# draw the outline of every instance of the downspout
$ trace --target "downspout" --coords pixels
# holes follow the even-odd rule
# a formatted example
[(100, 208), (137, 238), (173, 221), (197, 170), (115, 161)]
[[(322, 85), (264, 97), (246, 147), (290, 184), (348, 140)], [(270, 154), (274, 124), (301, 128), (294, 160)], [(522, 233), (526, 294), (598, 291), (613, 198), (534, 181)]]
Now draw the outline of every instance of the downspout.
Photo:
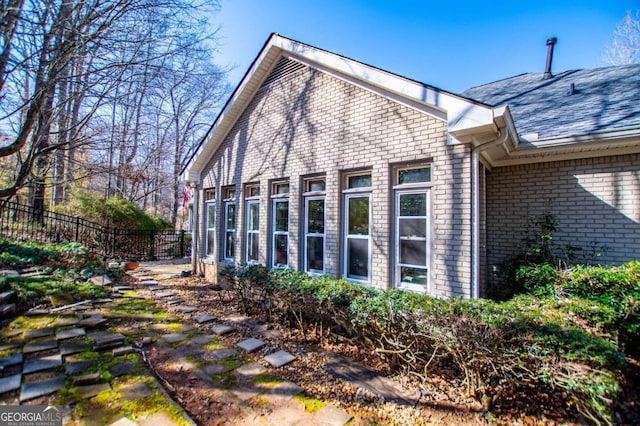
[(480, 175), (479, 171), (480, 165), (479, 156), (482, 151), (504, 144), (507, 140), (509, 135), (508, 126), (500, 130), (496, 140), (477, 146), (472, 149), (472, 298), (477, 300), (480, 296)]
[(200, 206), (199, 205), (199, 196), (198, 185), (194, 183), (191, 183), (191, 187), (193, 191), (193, 220), (192, 239), (191, 262), (191, 271), (192, 275), (196, 275), (197, 273), (198, 242), (200, 238), (199, 215)]

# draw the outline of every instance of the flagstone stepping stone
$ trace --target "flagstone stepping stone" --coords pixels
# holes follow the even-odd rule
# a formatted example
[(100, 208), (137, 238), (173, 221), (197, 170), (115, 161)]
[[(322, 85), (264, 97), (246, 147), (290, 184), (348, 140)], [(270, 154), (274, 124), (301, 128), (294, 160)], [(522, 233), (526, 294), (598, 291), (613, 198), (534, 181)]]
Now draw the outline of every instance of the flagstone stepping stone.
[(142, 282), (147, 281), (152, 281), (156, 279), (152, 276), (146, 275), (139, 275), (135, 277), (137, 280)]
[(16, 311), (16, 306), (13, 302), (8, 304), (4, 304), (0, 305), (0, 316), (8, 316), (12, 314)]
[(295, 356), (283, 350), (271, 354), (264, 357), (265, 360), (274, 367), (278, 368), (287, 364), (291, 362), (297, 358)]
[(155, 296), (159, 298), (164, 298), (174, 296), (176, 295), (176, 293), (172, 291), (163, 291), (165, 292), (160, 292), (154, 293)]
[[(22, 341), (15, 341), (13, 342), (6, 343), (4, 344), (0, 344), (0, 352), (10, 350), (8, 349), (13, 349), (22, 347), (23, 344)], [(0, 366), (2, 360), (0, 358)], [(20, 334), (20, 333), (21, 332), (17, 333)]]
[(118, 377), (129, 373), (134, 371), (138, 369), (138, 364), (128, 361), (124, 361), (124, 362), (116, 364), (110, 367), (109, 370), (114, 377)]
[(168, 300), (165, 302), (169, 305), (173, 305), (185, 302), (184, 299), (180, 298), (176, 298)]
[(20, 353), (16, 353), (2, 358), (0, 360), (0, 368), (10, 367), (9, 366), (21, 364), (23, 361), (23, 354), (21, 351)]
[(40, 371), (47, 370), (57, 367), (62, 365), (62, 358), (60, 354), (57, 354), (48, 356), (24, 361), (23, 374), (28, 374)]
[(320, 424), (328, 426), (342, 426), (349, 422), (353, 418), (347, 412), (331, 404), (327, 404), (318, 410), (314, 415), (314, 417)]
[(241, 349), (249, 353), (253, 352), (265, 346), (266, 343), (264, 341), (254, 338), (250, 338), (240, 342), (235, 346), (237, 346)]
[(200, 309), (197, 307), (189, 305), (185, 305), (185, 306), (180, 307), (179, 306), (178, 311), (184, 314), (192, 313), (197, 311)]
[(20, 374), (17, 374), (1, 378), (0, 379), (0, 394), (10, 392), (16, 390), (20, 388), (22, 375)]
[(86, 374), (74, 377), (72, 382), (74, 386), (84, 386), (88, 385), (97, 384), (100, 380), (101, 376), (100, 373), (96, 372), (97, 373)]
[(90, 398), (94, 397), (100, 393), (107, 390), (111, 389), (110, 385), (107, 382), (102, 384), (98, 384), (83, 386), (79, 387), (76, 392), (77, 395), (84, 398)]
[(290, 381), (286, 381), (279, 383), (269, 389), (269, 394), (275, 396), (280, 399), (289, 400), (298, 394), (303, 392), (304, 390), (303, 388)]
[(129, 291), (133, 290), (133, 288), (127, 285), (123, 285), (119, 284), (115, 286), (114, 285), (114, 289), (121, 292), (125, 291)]
[(40, 328), (38, 329), (34, 329), (26, 330), (24, 333), (24, 338), (27, 339), (31, 339), (43, 337), (51, 336), (55, 333), (53, 328)]
[(91, 277), (90, 281), (94, 284), (96, 285), (103, 286), (107, 286), (112, 284), (113, 283), (111, 279), (107, 276), (105, 275), (100, 275), (102, 276), (97, 276)]
[(75, 317), (65, 317), (61, 318), (57, 318), (55, 322), (55, 326), (58, 327), (63, 327), (77, 325), (80, 320), (79, 318)]
[(212, 336), (206, 335), (199, 335), (192, 338), (191, 341), (194, 343), (202, 345), (209, 343), (215, 340)]
[(26, 344), (23, 349), (23, 353), (27, 354), (37, 352), (49, 350), (54, 349), (58, 347), (58, 342), (55, 340), (49, 340), (47, 341), (35, 342), (31, 342)]
[(125, 417), (122, 417), (122, 418), (113, 423), (112, 423), (108, 426), (138, 426), (138, 424), (130, 420)]
[(167, 288), (164, 286), (159, 286), (155, 285), (157, 286), (152, 286), (148, 287), (148, 290), (155, 292)]
[(205, 350), (201, 345), (195, 344), (191, 342), (187, 342), (182, 344), (174, 350), (174, 356), (184, 358), (189, 358), (195, 355), (203, 353)]
[(393, 381), (385, 377), (379, 375), (365, 366), (352, 360), (347, 360), (338, 356), (332, 355), (324, 368), (333, 376), (351, 383), (356, 386), (364, 389), (376, 395), (383, 397), (386, 401), (395, 402), (400, 404), (413, 406), (419, 397), (419, 394), (408, 392), (401, 388)]
[(29, 310), (23, 315), (28, 316), (36, 316), (47, 315), (49, 314), (49, 310), (40, 308), (34, 308)]
[(4, 269), (0, 270), (0, 276), (16, 276), (20, 275), (18, 271), (17, 270), (7, 269)]
[(0, 303), (4, 303), (11, 300), (15, 295), (15, 293), (13, 290), (9, 290), (11, 291), (8, 291), (0, 293)]
[(85, 329), (83, 328), (72, 328), (74, 329), (65, 330), (61, 330), (56, 332), (56, 338), (59, 340), (63, 340), (68, 339), (85, 336), (86, 334)]
[(220, 349), (208, 352), (202, 356), (205, 359), (217, 359), (219, 360), (232, 358), (238, 356), (238, 351), (234, 349), (228, 348)]
[(114, 346), (119, 346), (124, 342), (125, 336), (119, 333), (103, 332), (105, 333), (97, 333), (89, 337), (93, 340), (94, 345), (94, 349), (112, 348)]
[(103, 325), (109, 321), (105, 318), (101, 316), (91, 316), (89, 317), (84, 319), (80, 321), (79, 321), (77, 325), (88, 328), (97, 328), (102, 325)]
[(156, 286), (160, 283), (157, 280), (153, 279), (149, 280), (143, 281), (140, 283), (145, 286)]
[(109, 298), (101, 298), (93, 301), (94, 304), (104, 304), (113, 302), (113, 299)]
[(119, 356), (127, 354), (134, 352), (134, 348), (131, 346), (125, 346), (113, 349), (112, 354), (115, 358), (115, 356)]
[(43, 380), (25, 384), (22, 385), (20, 397), (20, 401), (21, 403), (28, 400), (53, 393), (65, 386), (65, 376), (61, 375), (53, 378)]
[(218, 318), (212, 315), (206, 314), (204, 315), (202, 315), (195, 318), (195, 321), (199, 324), (201, 324), (213, 321), (217, 319)]
[(235, 327), (230, 325), (224, 324), (219, 324), (214, 326), (213, 326), (211, 330), (214, 334), (219, 335), (224, 335), (232, 332), (235, 331)]
[(172, 333), (162, 336), (162, 338), (168, 343), (176, 343), (187, 339), (186, 335), (182, 333)]
[(223, 374), (233, 370), (233, 368), (224, 364), (220, 363), (215, 363), (211, 364), (208, 364), (200, 368), (208, 375), (211, 376), (215, 376)]
[(235, 370), (234, 373), (242, 376), (249, 377), (254, 377), (264, 373), (268, 370), (260, 364), (256, 362), (243, 365)]
[(86, 343), (65, 343), (60, 345), (60, 354), (63, 356), (67, 356), (83, 352), (89, 348), (89, 345)]
[(98, 362), (94, 360), (86, 360), (82, 361), (69, 362), (65, 364), (65, 374), (72, 375), (81, 372), (85, 371), (90, 368), (97, 366)]
[(153, 390), (145, 383), (137, 383), (118, 389), (117, 392), (121, 394), (124, 399), (131, 401), (149, 396), (153, 394)]

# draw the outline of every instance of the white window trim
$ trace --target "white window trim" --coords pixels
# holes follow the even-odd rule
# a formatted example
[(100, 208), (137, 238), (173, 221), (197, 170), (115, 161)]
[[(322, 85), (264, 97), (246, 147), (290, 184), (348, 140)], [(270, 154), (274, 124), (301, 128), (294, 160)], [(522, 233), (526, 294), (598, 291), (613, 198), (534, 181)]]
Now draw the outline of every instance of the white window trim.
[[(290, 256), (289, 238), (290, 216), (290, 207), (288, 193), (286, 197), (284, 194), (273, 195), (272, 206), (272, 221), (271, 225), (272, 229), (272, 248), (271, 263), (273, 268), (288, 268)], [(287, 253), (287, 264), (275, 264), (276, 256), (276, 236), (284, 234), (287, 238), (287, 245), (286, 249)], [(287, 231), (276, 231), (276, 221), (277, 203), (287, 203)]]
[[(259, 250), (260, 226), (260, 202), (259, 198), (255, 197), (245, 199), (245, 206), (246, 210), (245, 215), (245, 254), (244, 258), (246, 263), (255, 264), (259, 263), (259, 256), (260, 248)], [(252, 234), (256, 234), (258, 238), (258, 259), (249, 259), (249, 236)], [(258, 229), (254, 230), (249, 230), (249, 218), (252, 205), (258, 205)]]
[[(431, 189), (425, 185), (418, 189), (412, 183), (411, 187), (407, 186), (400, 190), (395, 190), (394, 203), (394, 245), (395, 255), (393, 269), (394, 267), (394, 284), (397, 289), (410, 291), (420, 293), (431, 294), (431, 244), (432, 240), (431, 227)], [(426, 202), (426, 216), (424, 216), (426, 223), (426, 235), (425, 239), (426, 251), (426, 266), (421, 266), (405, 264), (401, 264), (400, 259), (400, 225), (400, 196), (408, 194), (425, 194)], [(416, 268), (418, 269), (425, 268), (427, 276), (427, 285), (404, 283), (400, 282), (400, 270), (403, 266)]]
[[(372, 228), (372, 194), (368, 188), (358, 188), (359, 192), (349, 191), (344, 191), (344, 224), (343, 255), (343, 275), (347, 280), (368, 286), (371, 285), (372, 277), (372, 238), (371, 234)], [(348, 243), (350, 239), (360, 239), (367, 240), (368, 260), (368, 266), (367, 270), (368, 276), (364, 279), (353, 277), (349, 277), (348, 271), (349, 267), (348, 262)], [(352, 198), (363, 198), (368, 197), (369, 216), (368, 233), (367, 235), (348, 234), (348, 219), (349, 221), (348, 201)]]
[[(209, 231), (212, 231), (214, 235), (212, 241), (214, 241), (214, 248), (217, 235), (215, 227), (216, 209), (216, 204), (215, 199), (209, 199), (205, 201), (206, 228), (205, 231), (206, 235), (205, 242), (205, 258), (210, 258), (214, 256), (214, 250), (209, 251)], [(213, 223), (209, 223), (209, 219), (210, 217), (209, 213), (209, 209), (213, 209), (214, 216)]]
[[(235, 241), (237, 226), (237, 204), (235, 199), (227, 199), (223, 201), (224, 215), (224, 225), (223, 246), (222, 257), (223, 261), (230, 262), (235, 262), (236, 246)], [(227, 235), (230, 231), (233, 236), (233, 247), (234, 257), (226, 257), (227, 249)], [(228, 206), (234, 205), (234, 220), (235, 228), (227, 228), (228, 222)]]
[[(318, 191), (314, 191), (306, 194), (315, 194), (313, 195), (305, 195), (304, 199), (305, 207), (304, 214), (305, 212), (304, 221), (304, 250), (303, 269), (308, 275), (315, 276), (319, 276), (325, 274), (326, 256), (326, 197), (325, 194)], [(308, 242), (307, 244), (308, 237), (322, 237), (323, 242), (322, 263), (323, 267), (322, 271), (316, 270), (308, 269)], [(309, 221), (309, 210), (308, 206), (310, 201), (314, 201), (316, 200), (322, 200), (324, 205), (323, 212), (323, 228), (325, 232), (321, 233), (310, 233), (308, 229)]]

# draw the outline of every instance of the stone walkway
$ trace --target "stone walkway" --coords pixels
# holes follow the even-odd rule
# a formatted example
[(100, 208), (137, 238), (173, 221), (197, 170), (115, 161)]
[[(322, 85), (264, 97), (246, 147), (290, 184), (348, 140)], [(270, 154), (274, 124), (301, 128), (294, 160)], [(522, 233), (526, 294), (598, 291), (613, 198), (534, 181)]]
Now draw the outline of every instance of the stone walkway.
[[(286, 368), (296, 357), (284, 350), (263, 354), (261, 362), (249, 362), (245, 355), (260, 350), (266, 345), (261, 336), (238, 339), (231, 348), (219, 342), (220, 335), (234, 336), (237, 317), (219, 318), (206, 314), (197, 315), (197, 307), (187, 305), (171, 290), (161, 285), (150, 271), (141, 270), (130, 273), (139, 284), (132, 286), (113, 282), (105, 277), (94, 277), (94, 283), (105, 286), (110, 292), (109, 298), (83, 302), (50, 310), (35, 309), (4, 324), (0, 331), (0, 404), (53, 404), (62, 406), (66, 424), (161, 425), (194, 424), (183, 409), (171, 400), (143, 360), (145, 352), (151, 345), (162, 354), (180, 365), (185, 377), (194, 373), (213, 390), (223, 393), (226, 400), (238, 407), (238, 419), (226, 419), (229, 424), (292, 425), (343, 425), (351, 419), (350, 415), (338, 407), (323, 402), (318, 410), (307, 410), (304, 390), (292, 382), (279, 380), (269, 374), (270, 369)], [(178, 312), (192, 312), (191, 321), (181, 320), (161, 306), (178, 306)], [(135, 291), (140, 288), (147, 288), (159, 304), (147, 300)], [(5, 295), (6, 303), (12, 295)]]

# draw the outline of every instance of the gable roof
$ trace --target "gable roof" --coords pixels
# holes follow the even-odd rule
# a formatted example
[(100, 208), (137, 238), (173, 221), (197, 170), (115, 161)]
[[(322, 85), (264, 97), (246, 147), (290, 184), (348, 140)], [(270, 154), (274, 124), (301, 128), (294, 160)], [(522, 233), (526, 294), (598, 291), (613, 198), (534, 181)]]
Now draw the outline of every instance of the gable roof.
[(349, 82), (353, 84), (447, 121), (449, 133), (459, 139), (453, 142), (469, 141), (472, 134), (495, 135), (500, 127), (511, 120), (508, 109), (502, 108), (495, 109), (481, 102), (471, 99), (413, 80), (380, 69), (273, 33), (269, 38), (243, 78), (182, 171), (182, 176), (185, 181), (199, 182), (201, 173), (251, 101), (258, 90), (278, 65), (282, 58), (290, 59)]
[(463, 95), (495, 106), (508, 104), (517, 129), (522, 139), (531, 141), (610, 132), (617, 132), (632, 129), (640, 129), (640, 64), (581, 70), (566, 71), (555, 74), (551, 79), (543, 80), (543, 73), (528, 73), (472, 88), (465, 91)]

